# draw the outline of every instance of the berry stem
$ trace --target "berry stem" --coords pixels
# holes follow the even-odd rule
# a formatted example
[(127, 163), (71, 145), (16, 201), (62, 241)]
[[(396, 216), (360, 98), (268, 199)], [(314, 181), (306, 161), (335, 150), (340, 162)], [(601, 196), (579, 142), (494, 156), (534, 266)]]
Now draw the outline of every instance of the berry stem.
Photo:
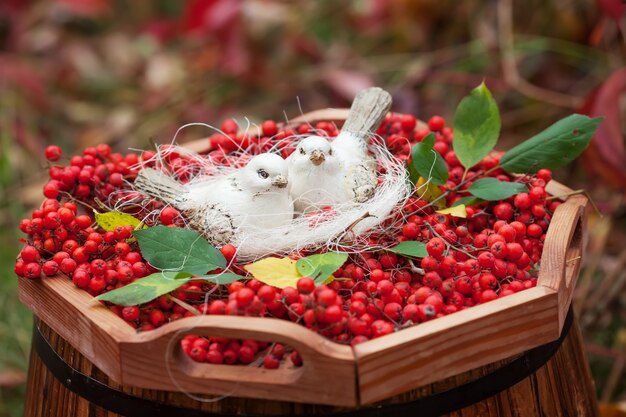
[[(458, 185), (453, 188), (442, 193), (442, 194), (431, 201), (425, 206), (417, 210), (414, 214), (427, 208), (433, 206), (437, 202), (446, 197), (453, 192), (458, 192), (461, 187), (471, 180), (475, 180), (478, 176), (470, 179), (464, 179), (468, 171), (466, 168), (462, 181)], [(500, 168), (499, 164), (483, 172), (480, 176), (486, 176)]]
[(564, 200), (568, 197), (575, 195), (584, 195), (588, 199), (594, 210), (602, 219), (603, 215), (587, 191), (583, 189), (579, 189), (571, 192), (559, 195), (550, 196), (545, 199), (548, 200), (556, 200), (554, 199)]
[(181, 307), (195, 315), (201, 315), (201, 313), (195, 308), (191, 305), (179, 299), (168, 294), (167, 297), (172, 301)]

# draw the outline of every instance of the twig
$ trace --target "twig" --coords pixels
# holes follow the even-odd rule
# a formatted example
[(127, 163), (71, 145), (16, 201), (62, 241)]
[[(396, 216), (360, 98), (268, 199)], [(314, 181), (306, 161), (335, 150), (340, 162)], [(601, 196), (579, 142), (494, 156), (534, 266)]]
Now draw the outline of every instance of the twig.
[(595, 320), (599, 312), (603, 311), (612, 300), (621, 293), (621, 289), (626, 283), (626, 274), (623, 270), (626, 263), (626, 250), (621, 253), (621, 255), (611, 271), (601, 282), (600, 286), (588, 297), (583, 308), (589, 312), (583, 317), (582, 324), (583, 328), (589, 327)]
[[(498, 165), (483, 172), (478, 175), (472, 177), (472, 178), (461, 181), (458, 185), (451, 189), (444, 192), (439, 196), (434, 199), (425, 206), (419, 209), (415, 212), (409, 214), (416, 214), (425, 209), (432, 206), (437, 202), (442, 199), (446, 197), (453, 192), (459, 192), (460, 188), (464, 185), (470, 181), (474, 181), (481, 177), (487, 177), (491, 173), (501, 168), (499, 164)], [(425, 182), (424, 186), (428, 184)]]
[(457, 251), (463, 253), (472, 259), (477, 259), (477, 257), (466, 251), (462, 249), (461, 248), (449, 243), (448, 242), (445, 238), (435, 231), (434, 227), (427, 222), (424, 222), (424, 224), (433, 234), (442, 239), (447, 246), (447, 248), (452, 248)]
[(558, 199), (563, 200), (567, 197), (575, 195), (584, 195), (588, 199), (594, 210), (602, 219), (603, 215), (597, 206), (590, 195), (587, 191), (583, 189), (578, 189), (580, 190), (575, 190), (571, 192), (559, 195), (555, 195), (547, 197), (546, 200), (551, 200)]
[(195, 308), (191, 305), (177, 298), (170, 295), (167, 296), (172, 300), (172, 301), (186, 310), (197, 316), (201, 315), (201, 313)]
[(355, 228), (358, 224), (359, 223), (367, 218), (372, 217), (377, 217), (372, 215), (368, 212), (365, 212), (365, 213), (348, 226), (340, 235), (342, 237), (338, 240), (342, 240), (344, 236), (345, 236)]
[(626, 364), (626, 360), (623, 356), (616, 359), (614, 363), (608, 378), (605, 383), (600, 400), (601, 402), (605, 403), (609, 403), (611, 400), (619, 382), (621, 381), (621, 376), (625, 368)]
[(497, 5), (499, 40), (499, 44), (504, 81), (520, 93), (529, 97), (561, 107), (578, 109), (582, 103), (581, 98), (572, 96), (549, 90), (539, 87), (525, 80), (519, 73), (515, 56), (514, 47), (513, 14), (513, 0), (499, 0)]
[(408, 263), (409, 261), (411, 271), (417, 273), (421, 275), (425, 275), (425, 270), (416, 266), (415, 265), (411, 259), (408, 259)]

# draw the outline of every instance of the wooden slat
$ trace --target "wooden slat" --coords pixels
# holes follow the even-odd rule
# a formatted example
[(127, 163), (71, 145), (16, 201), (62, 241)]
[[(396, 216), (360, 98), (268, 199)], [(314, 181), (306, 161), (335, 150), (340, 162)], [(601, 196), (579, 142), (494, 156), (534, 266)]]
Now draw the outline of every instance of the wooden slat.
[(544, 244), (538, 279), (538, 285), (553, 289), (558, 292), (559, 304), (559, 314), (558, 318), (559, 328), (562, 328), (563, 323), (572, 299), (573, 293), (579, 273), (583, 255), (583, 247), (586, 235), (585, 212), (588, 201), (586, 197), (575, 194), (557, 208), (550, 223)]
[(557, 325), (558, 309), (556, 292), (550, 288), (537, 287), (475, 307), (403, 330), (399, 332), (355, 346), (361, 403), (366, 404), (386, 398), (417, 387), (503, 359), (558, 338), (559, 332)]
[(19, 278), (19, 298), (34, 314), (38, 316), (91, 361), (95, 363), (114, 380), (121, 380), (122, 372), (120, 358), (119, 340), (134, 337), (135, 332), (127, 323), (100, 304), (92, 302), (89, 294), (78, 288), (66, 277), (58, 276), (51, 278), (44, 278), (37, 280)]

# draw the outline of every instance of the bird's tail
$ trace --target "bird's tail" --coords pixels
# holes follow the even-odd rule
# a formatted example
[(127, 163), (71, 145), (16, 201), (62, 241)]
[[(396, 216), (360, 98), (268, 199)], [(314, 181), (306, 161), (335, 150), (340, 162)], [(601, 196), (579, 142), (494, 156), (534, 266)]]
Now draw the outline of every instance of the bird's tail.
[(135, 180), (134, 185), (135, 189), (145, 194), (156, 198), (168, 204), (172, 204), (187, 191), (185, 186), (176, 181), (163, 172), (150, 168), (143, 168), (138, 174)]
[(378, 127), (391, 107), (392, 99), (390, 94), (386, 91), (378, 87), (371, 87), (358, 93), (353, 102), (347, 118), (341, 130), (342, 133), (346, 132), (353, 136), (360, 138), (366, 138), (371, 134), (376, 131)]

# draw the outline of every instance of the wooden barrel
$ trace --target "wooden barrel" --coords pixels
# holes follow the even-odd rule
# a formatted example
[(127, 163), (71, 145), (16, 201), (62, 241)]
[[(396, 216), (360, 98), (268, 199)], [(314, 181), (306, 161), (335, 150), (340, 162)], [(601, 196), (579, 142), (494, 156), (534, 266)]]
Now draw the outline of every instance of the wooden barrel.
[(197, 396), (180, 393), (142, 389), (116, 384), (41, 320), (36, 319), (28, 378), (25, 417), (144, 417), (262, 416), (321, 415), (354, 416), (400, 416), (404, 415), (439, 416), (529, 417), (534, 416), (598, 416), (594, 387), (583, 349), (582, 337), (577, 323), (570, 312), (565, 322), (561, 336), (558, 340), (536, 348), (514, 357), (478, 368), (362, 408), (348, 408), (243, 398), (233, 396), (217, 397), (202, 396), (207, 400), (199, 400)]

